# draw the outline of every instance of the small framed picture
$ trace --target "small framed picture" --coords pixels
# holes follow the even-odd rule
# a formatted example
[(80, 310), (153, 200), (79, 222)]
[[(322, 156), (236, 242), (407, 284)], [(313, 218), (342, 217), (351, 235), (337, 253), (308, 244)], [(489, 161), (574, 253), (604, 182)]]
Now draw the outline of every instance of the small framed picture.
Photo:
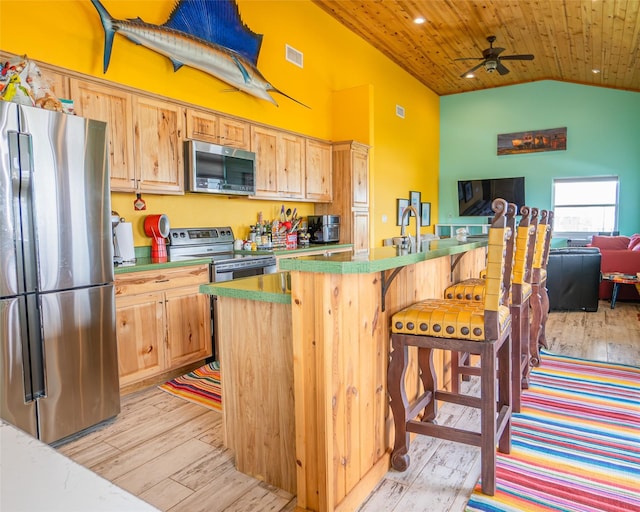
[[(409, 207), (409, 200), (407, 199), (397, 199), (397, 221), (396, 225), (401, 226), (402, 224), (402, 214), (405, 208)], [(404, 221), (404, 225), (408, 225), (409, 221), (408, 217)]]
[[(410, 205), (414, 207), (416, 211), (416, 212), (420, 212), (421, 196), (421, 192), (417, 191), (410, 191)], [(411, 212), (410, 216), (414, 216), (416, 215), (412, 212)]]
[(424, 202), (422, 203), (421, 204), (421, 226), (429, 226), (431, 223), (430, 219), (430, 215), (431, 203), (429, 202)]

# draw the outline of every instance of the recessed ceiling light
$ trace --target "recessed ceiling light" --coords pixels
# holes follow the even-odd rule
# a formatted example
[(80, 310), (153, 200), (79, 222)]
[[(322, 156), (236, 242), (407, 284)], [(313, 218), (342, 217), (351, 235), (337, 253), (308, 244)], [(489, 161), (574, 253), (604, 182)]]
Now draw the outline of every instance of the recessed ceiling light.
[(475, 75), (472, 73), (467, 73), (465, 76), (465, 78), (471, 79), (469, 78), (475, 78)]
[(599, 69), (592, 69), (592, 73), (594, 74), (598, 74), (602, 71)]
[(415, 24), (422, 24), (426, 22), (426, 19), (420, 15), (413, 20)]

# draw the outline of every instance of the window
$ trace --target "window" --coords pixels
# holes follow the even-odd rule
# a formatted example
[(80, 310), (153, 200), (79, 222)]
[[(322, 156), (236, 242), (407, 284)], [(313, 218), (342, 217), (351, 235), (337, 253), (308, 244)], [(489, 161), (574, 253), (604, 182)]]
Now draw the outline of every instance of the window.
[(553, 185), (554, 217), (554, 232), (565, 233), (578, 233), (587, 234), (610, 233), (616, 231), (618, 214), (618, 192), (619, 184), (618, 177), (572, 178), (554, 179)]

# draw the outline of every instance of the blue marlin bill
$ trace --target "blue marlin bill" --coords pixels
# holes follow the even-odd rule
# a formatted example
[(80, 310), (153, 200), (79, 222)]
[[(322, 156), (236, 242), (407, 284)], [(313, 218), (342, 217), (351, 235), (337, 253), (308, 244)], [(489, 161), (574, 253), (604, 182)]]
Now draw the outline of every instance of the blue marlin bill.
[(169, 58), (176, 72), (184, 65), (200, 70), (225, 82), (236, 89), (278, 105), (268, 92), (280, 94), (303, 106), (307, 106), (271, 85), (256, 67), (262, 36), (251, 31), (241, 20), (237, 6), (233, 0), (214, 1), (200, 0), (178, 0), (166, 24), (160, 25), (147, 23), (140, 19), (119, 20), (112, 17), (99, 0), (90, 0), (100, 15), (105, 35), (103, 71), (107, 71), (110, 61), (114, 36), (118, 33), (134, 43), (145, 47)]

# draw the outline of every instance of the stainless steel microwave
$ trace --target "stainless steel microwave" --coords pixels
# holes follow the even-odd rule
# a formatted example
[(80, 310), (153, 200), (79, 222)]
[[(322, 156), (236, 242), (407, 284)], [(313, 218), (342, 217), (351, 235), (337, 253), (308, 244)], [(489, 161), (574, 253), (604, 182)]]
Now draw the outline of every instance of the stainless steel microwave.
[(255, 153), (241, 149), (229, 147), (188, 139), (185, 143), (185, 166), (186, 172), (185, 181), (188, 191), (229, 195), (255, 195)]

